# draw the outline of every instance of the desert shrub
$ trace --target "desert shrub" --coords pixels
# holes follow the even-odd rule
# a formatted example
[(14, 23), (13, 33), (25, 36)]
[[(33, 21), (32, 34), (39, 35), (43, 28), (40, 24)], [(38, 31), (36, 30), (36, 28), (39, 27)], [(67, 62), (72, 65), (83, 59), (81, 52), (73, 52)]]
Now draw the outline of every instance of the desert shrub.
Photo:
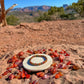
[(12, 15), (8, 16), (7, 15), (6, 21), (7, 19), (7, 24), (12, 25), (18, 25), (19, 24), (19, 20), (16, 16)]
[[(38, 23), (39, 22), (43, 20), (49, 21), (52, 20), (57, 20), (55, 19), (60, 18), (58, 17), (62, 14), (64, 14), (64, 10), (63, 7), (52, 7), (48, 10), (49, 11), (44, 13), (44, 14), (37, 18)], [(59, 15), (58, 16), (58, 14), (59, 14)]]
[(50, 14), (49, 16), (47, 12), (44, 13), (44, 14), (37, 18), (38, 23), (39, 22), (43, 20), (49, 21), (50, 20), (51, 20)]
[(75, 14), (63, 14), (59, 16), (62, 18), (60, 19), (67, 20), (73, 20), (77, 18), (73, 15)]
[(62, 7), (54, 7), (56, 6), (52, 7), (48, 10), (48, 15), (52, 15), (58, 12), (58, 13), (63, 14), (64, 14), (64, 8)]
[(68, 6), (67, 10), (68, 9), (73, 9), (78, 13), (79, 13), (81, 17), (84, 17), (84, 0), (78, 0), (78, 2), (76, 3), (72, 3), (72, 5)]

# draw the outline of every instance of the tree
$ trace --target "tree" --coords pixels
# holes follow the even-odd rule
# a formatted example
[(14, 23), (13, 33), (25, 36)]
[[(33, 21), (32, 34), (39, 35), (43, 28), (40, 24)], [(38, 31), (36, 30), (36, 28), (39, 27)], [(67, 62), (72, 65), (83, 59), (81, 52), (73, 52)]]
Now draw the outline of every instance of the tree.
[(64, 8), (63, 7), (59, 7), (53, 6), (55, 7), (51, 7), (48, 11), (49, 12), (46, 12), (42, 15), (39, 17), (38, 17), (37, 21), (39, 21), (39, 22), (43, 20), (50, 21), (48, 20), (53, 20), (60, 19), (60, 15), (64, 14)]
[(72, 3), (72, 5), (67, 8), (70, 9), (74, 9), (77, 13), (81, 14), (79, 15), (84, 17), (84, 0), (78, 0), (78, 2), (76, 3)]
[(2, 25), (0, 26), (6, 26), (7, 24), (6, 19), (6, 15), (11, 9), (17, 5), (18, 4), (15, 4), (6, 10), (5, 11), (4, 0), (0, 0), (1, 9), (0, 13), (1, 11), (0, 22)]
[(20, 23), (18, 22), (19, 20), (16, 16), (12, 15), (9, 16), (8, 15), (6, 19), (8, 24), (11, 25), (16, 25)]
[(61, 14), (65, 13), (64, 12), (64, 8), (63, 7), (59, 7), (53, 6), (55, 7), (51, 7), (48, 11), (48, 15), (52, 15), (58, 12)]

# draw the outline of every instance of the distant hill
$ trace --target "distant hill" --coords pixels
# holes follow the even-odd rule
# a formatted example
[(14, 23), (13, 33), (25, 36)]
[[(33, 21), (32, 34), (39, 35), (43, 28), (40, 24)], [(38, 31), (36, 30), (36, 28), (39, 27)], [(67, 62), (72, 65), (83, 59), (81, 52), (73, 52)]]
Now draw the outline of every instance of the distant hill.
[(39, 11), (39, 10), (42, 11), (48, 11), (51, 7), (52, 6), (48, 6), (42, 5), (44, 6), (33, 6), (21, 8), (15, 8), (10, 11), (17, 11), (26, 12)]
[[(36, 22), (38, 17), (44, 14), (44, 12), (47, 12), (51, 7), (52, 6), (47, 6), (43, 5), (45, 6), (34, 6), (21, 8), (15, 8), (13, 9), (9, 12), (8, 12), (7, 16), (13, 15), (17, 17), (18, 17), (19, 21), (22, 22)], [(65, 13), (65, 14), (74, 13), (74, 10), (70, 9), (69, 10), (65, 9), (69, 6), (66, 4), (65, 4), (62, 6), (65, 10), (64, 9)], [(40, 11), (39, 12), (39, 10), (40, 10)]]
[[(35, 12), (41, 10), (39, 11), (44, 11), (44, 12), (49, 10), (51, 7), (52, 6), (48, 6), (44, 5), (42, 6), (33, 6), (21, 8), (15, 8), (11, 10), (11, 12), (14, 11), (27, 12)], [(61, 6), (65, 9), (69, 6), (67, 4), (63, 4), (63, 6)]]

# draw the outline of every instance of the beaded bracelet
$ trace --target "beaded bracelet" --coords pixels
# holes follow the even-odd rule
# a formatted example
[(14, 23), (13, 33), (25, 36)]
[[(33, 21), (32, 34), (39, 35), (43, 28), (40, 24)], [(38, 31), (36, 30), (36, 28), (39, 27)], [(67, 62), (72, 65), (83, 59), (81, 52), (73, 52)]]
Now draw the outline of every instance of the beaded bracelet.
[[(41, 65), (47, 62), (47, 57), (46, 57), (42, 55), (35, 55), (37, 56), (33, 56), (29, 59), (29, 63), (35, 66)], [(32, 58), (34, 58), (35, 57), (44, 57), (45, 59), (46, 60), (40, 63), (33, 63), (31, 62)]]

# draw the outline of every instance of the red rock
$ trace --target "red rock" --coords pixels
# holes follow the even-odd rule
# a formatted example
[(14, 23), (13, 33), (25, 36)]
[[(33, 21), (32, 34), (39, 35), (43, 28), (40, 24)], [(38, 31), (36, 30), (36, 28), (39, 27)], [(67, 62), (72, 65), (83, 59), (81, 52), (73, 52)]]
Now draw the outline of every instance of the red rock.
[(56, 57), (58, 57), (58, 54), (59, 53), (55, 52), (52, 54)]
[(28, 83), (31, 84), (33, 83)]
[(12, 74), (8, 77), (10, 80), (15, 78), (16, 77)]
[(60, 62), (64, 62), (62, 61), (66, 58), (62, 55), (59, 55), (59, 58)]
[(66, 53), (65, 56), (70, 56), (70, 54)]
[(24, 72), (22, 72), (21, 75), (22, 78), (25, 78), (26, 77)]
[(76, 70), (80, 69), (80, 67), (76, 65), (74, 65), (73, 64), (72, 69)]
[(70, 65), (71, 63), (71, 61), (68, 61), (66, 65)]
[(64, 54), (64, 51), (60, 51), (60, 54)]
[(41, 50), (45, 52), (46, 50), (45, 49)]
[(57, 50), (54, 51), (57, 53)]
[(44, 76), (44, 72), (40, 72), (36, 73), (37, 76), (42, 77)]
[(52, 51), (54, 50), (51, 48), (47, 50)]
[(56, 56), (52, 55), (50, 56), (53, 58)]
[(60, 78), (60, 74), (56, 74), (55, 76), (55, 80), (56, 79)]
[(57, 63), (53, 63), (52, 66), (55, 67), (57, 66)]
[(18, 67), (18, 65), (14, 63), (13, 63), (11, 67), (12, 68)]
[(51, 68), (50, 70), (51, 74), (55, 74), (57, 72), (56, 68)]
[(2, 76), (0, 76), (0, 78), (1, 80)]
[(28, 53), (32, 54), (34, 53), (30, 50), (27, 50)]
[(13, 59), (17, 59), (17, 56), (15, 55), (11, 58)]
[(15, 77), (15, 78), (20, 79), (21, 79), (21, 71), (18, 70), (18, 73)]
[(12, 63), (13, 62), (12, 58), (8, 60), (7, 63)]
[(13, 68), (9, 67), (5, 69), (8, 70), (10, 73), (12, 69)]
[(59, 75), (62, 76), (63, 76), (63, 73), (62, 72), (58, 72)]
[(29, 79), (30, 78), (30, 74), (26, 74), (26, 78)]
[(37, 51), (33, 51), (33, 54), (37, 54), (39, 52)]
[(39, 77), (43, 77), (45, 73), (43, 71), (39, 76)]
[(18, 53), (18, 56), (23, 56), (24, 54), (24, 52), (22, 51)]
[(16, 60), (15, 63), (17, 65), (18, 65), (22, 62), (21, 58), (20, 60)]
[(41, 78), (46, 79), (50, 77), (47, 75), (45, 75)]
[(65, 66), (61, 69), (67, 69), (67, 66)]
[(1, 75), (3, 76), (7, 75), (9, 72), (10, 71), (6, 71)]
[(62, 67), (62, 64), (58, 64), (57, 67), (59, 69), (63, 68)]

